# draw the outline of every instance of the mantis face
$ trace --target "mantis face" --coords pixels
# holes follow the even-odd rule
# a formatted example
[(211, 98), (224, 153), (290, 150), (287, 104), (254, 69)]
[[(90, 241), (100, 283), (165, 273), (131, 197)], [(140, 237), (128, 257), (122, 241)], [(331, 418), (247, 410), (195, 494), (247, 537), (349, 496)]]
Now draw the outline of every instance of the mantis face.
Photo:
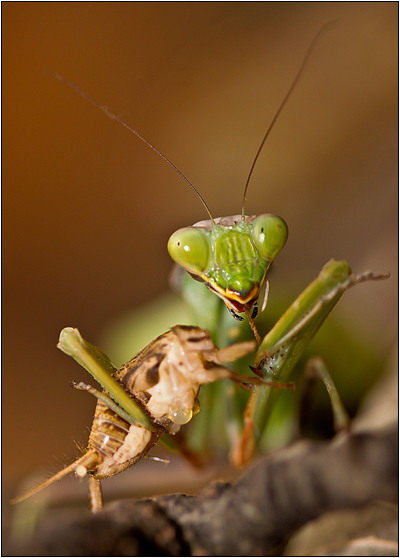
[(207, 287), (223, 300), (234, 315), (251, 309), (257, 301), (271, 263), (284, 246), (288, 235), (288, 229), (284, 220), (276, 215), (265, 214), (257, 216), (244, 216), (238, 215), (199, 222), (192, 226), (180, 229), (171, 236), (168, 242), (168, 251), (173, 260), (184, 269), (195, 279), (205, 283)]

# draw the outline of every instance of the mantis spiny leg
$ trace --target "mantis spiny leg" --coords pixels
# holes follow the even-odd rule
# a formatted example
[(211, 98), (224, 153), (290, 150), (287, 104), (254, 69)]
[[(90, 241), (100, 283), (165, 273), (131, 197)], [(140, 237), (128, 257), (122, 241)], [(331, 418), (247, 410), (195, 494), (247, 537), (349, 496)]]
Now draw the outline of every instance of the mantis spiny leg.
[(112, 398), (105, 393), (98, 390), (89, 385), (82, 382), (76, 383), (78, 382), (71, 381), (70, 384), (73, 388), (79, 390), (86, 391), (91, 394), (98, 399), (102, 401), (107, 405), (109, 409), (113, 411), (119, 416), (131, 424), (137, 424), (137, 421), (116, 403), (112, 399)]

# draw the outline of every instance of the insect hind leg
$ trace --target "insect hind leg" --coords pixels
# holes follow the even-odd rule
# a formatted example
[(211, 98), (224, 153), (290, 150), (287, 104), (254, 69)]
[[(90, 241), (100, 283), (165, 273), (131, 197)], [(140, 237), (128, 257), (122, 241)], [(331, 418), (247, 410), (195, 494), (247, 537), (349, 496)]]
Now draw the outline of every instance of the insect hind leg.
[[(89, 451), (86, 454), (45, 481), (27, 492), (26, 493), (11, 500), (12, 505), (18, 503), (34, 495), (63, 477), (72, 472), (77, 472), (78, 476), (84, 476), (83, 471), (87, 472), (88, 469), (95, 467), (98, 461), (98, 456), (97, 452)], [(78, 474), (77, 470), (80, 471)]]
[(89, 477), (89, 495), (90, 509), (92, 514), (96, 513), (102, 509), (103, 505), (103, 498), (102, 493), (101, 484), (99, 479), (94, 478), (94, 476), (90, 474)]

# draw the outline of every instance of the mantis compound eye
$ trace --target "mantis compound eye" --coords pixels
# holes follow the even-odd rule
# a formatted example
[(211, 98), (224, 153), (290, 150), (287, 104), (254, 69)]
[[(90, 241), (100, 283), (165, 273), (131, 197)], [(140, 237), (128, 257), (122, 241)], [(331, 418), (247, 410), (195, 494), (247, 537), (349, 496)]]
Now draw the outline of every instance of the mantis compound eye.
[(209, 264), (211, 252), (211, 248), (209, 239), (207, 233), (202, 229), (194, 227), (188, 227), (179, 230), (172, 234), (168, 242), (168, 251), (173, 260), (187, 271), (194, 274), (199, 275), (203, 273), (207, 268)]
[(253, 223), (253, 239), (262, 257), (271, 263), (277, 255), (282, 249), (287, 241), (288, 233), (288, 228), (285, 221), (281, 218), (275, 215), (269, 214), (263, 214), (256, 218)]

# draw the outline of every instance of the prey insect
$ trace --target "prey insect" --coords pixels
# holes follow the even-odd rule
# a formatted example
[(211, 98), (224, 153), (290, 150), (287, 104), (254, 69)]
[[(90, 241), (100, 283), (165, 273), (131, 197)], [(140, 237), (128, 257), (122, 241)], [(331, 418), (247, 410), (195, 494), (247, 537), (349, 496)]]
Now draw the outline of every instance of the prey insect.
[(177, 325), (154, 340), (119, 370), (114, 367), (106, 355), (83, 339), (77, 329), (65, 328), (61, 333), (58, 347), (71, 356), (87, 369), (103, 387), (102, 392), (86, 384), (71, 382), (74, 388), (88, 392), (98, 398), (86, 453), (61, 471), (35, 488), (12, 501), (17, 503), (33, 495), (71, 472), (80, 477), (89, 476), (89, 492), (91, 508), (94, 513), (102, 508), (101, 480), (119, 473), (130, 467), (147, 454), (164, 433), (174, 434), (199, 411), (198, 395), (201, 385), (221, 379), (228, 379), (241, 385), (260, 385), (264, 382), (259, 378), (239, 374), (226, 367), (223, 363), (237, 360), (253, 352), (255, 347), (255, 341), (244, 341), (219, 350), (213, 342), (208, 331), (195, 327)]

